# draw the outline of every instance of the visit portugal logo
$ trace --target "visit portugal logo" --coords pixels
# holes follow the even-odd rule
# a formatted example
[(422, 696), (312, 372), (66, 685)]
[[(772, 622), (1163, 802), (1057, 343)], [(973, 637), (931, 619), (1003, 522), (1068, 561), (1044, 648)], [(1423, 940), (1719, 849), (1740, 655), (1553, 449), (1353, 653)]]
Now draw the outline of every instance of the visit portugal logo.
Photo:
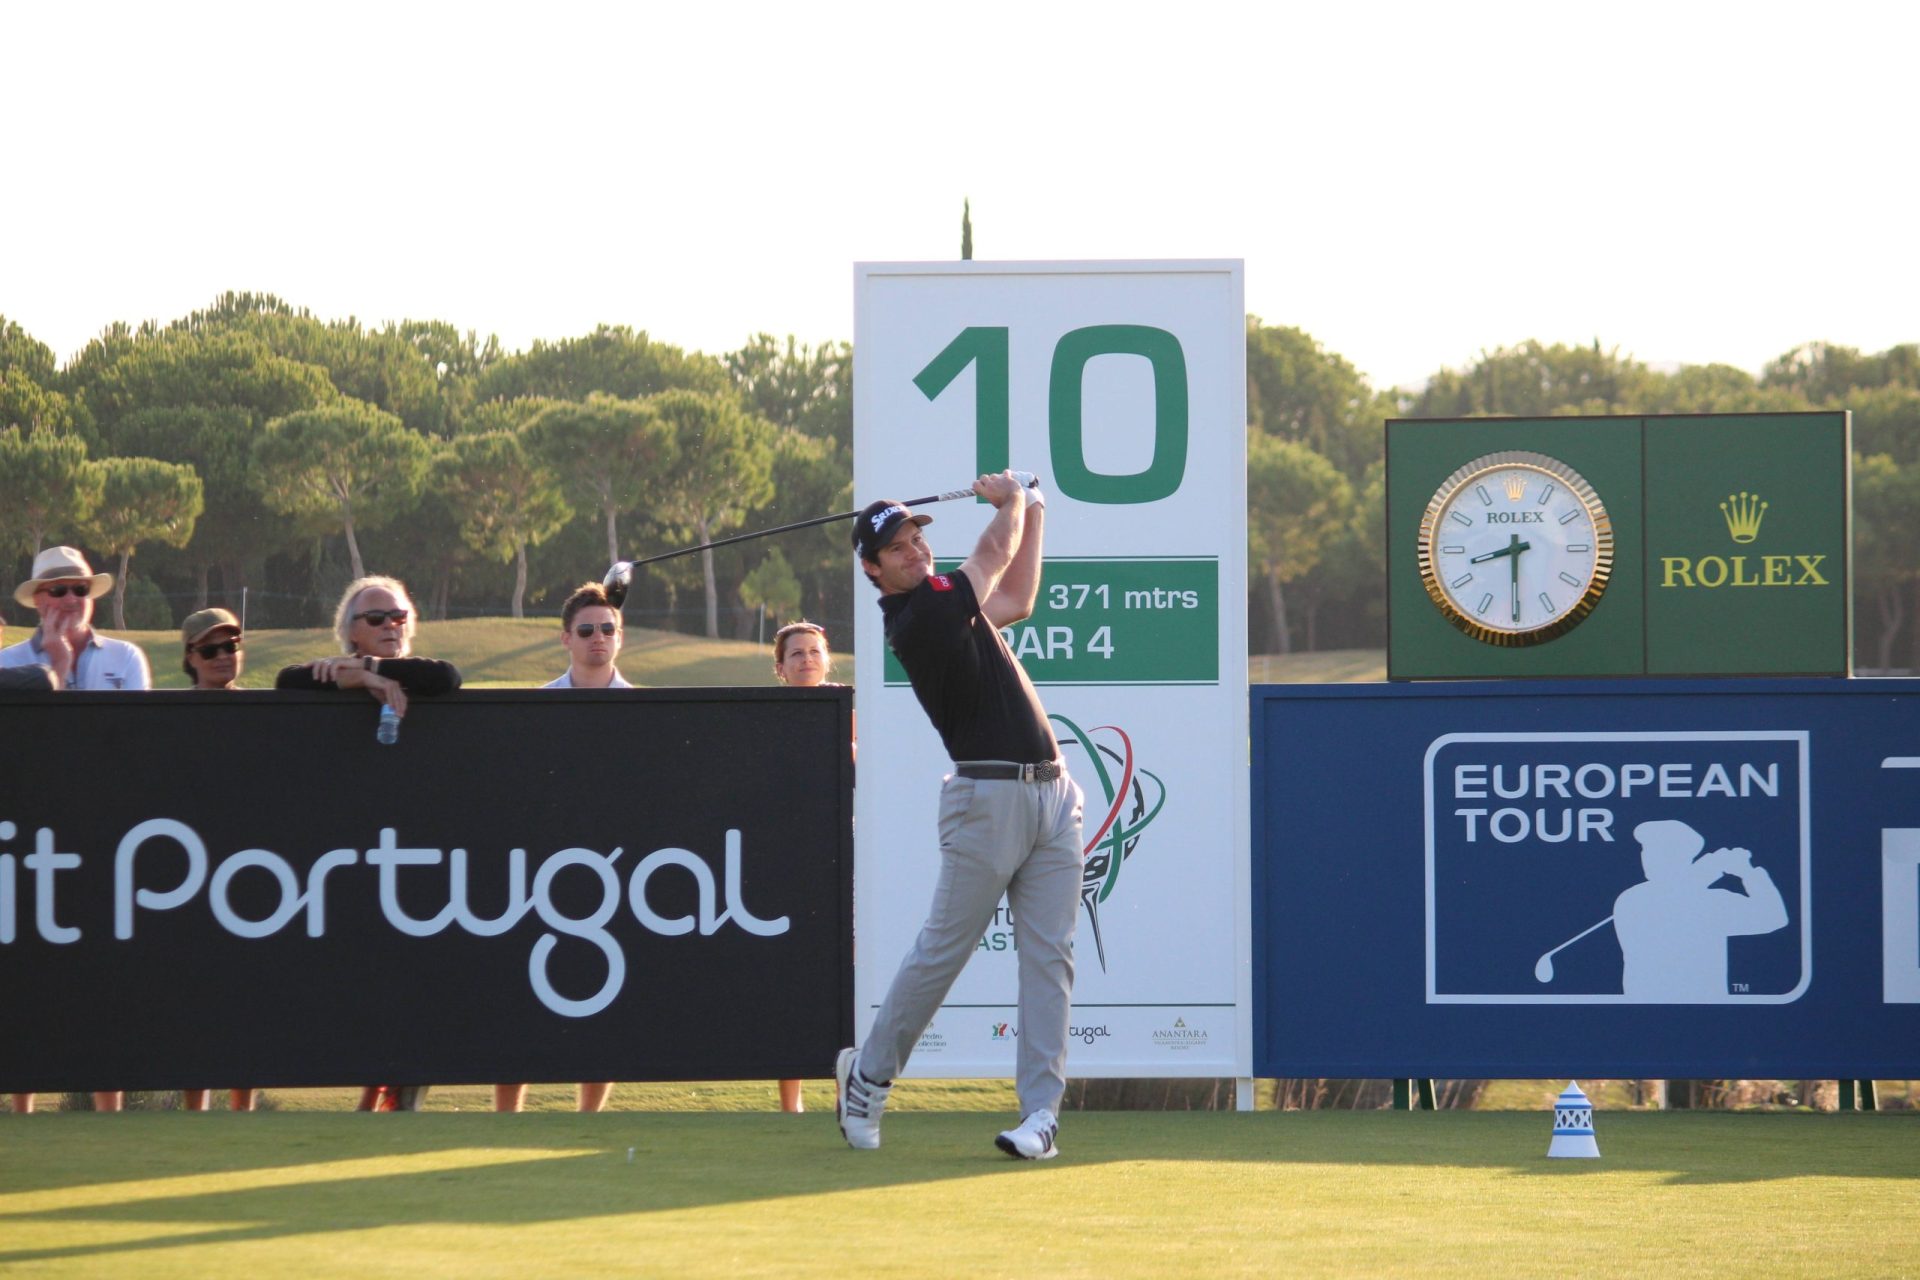
[[(1116, 725), (1103, 725), (1084, 730), (1065, 716), (1048, 716), (1085, 755), (1091, 769), (1071, 768), (1074, 777), (1081, 780), (1089, 798), (1084, 820), (1087, 832), (1081, 893), (1103, 973), (1107, 969), (1099, 908), (1114, 894), (1126, 862), (1134, 855), (1143, 834), (1164, 807), (1166, 792), (1161, 778), (1138, 765), (1131, 735)], [(1096, 787), (1105, 802), (1103, 812), (1095, 795)]]

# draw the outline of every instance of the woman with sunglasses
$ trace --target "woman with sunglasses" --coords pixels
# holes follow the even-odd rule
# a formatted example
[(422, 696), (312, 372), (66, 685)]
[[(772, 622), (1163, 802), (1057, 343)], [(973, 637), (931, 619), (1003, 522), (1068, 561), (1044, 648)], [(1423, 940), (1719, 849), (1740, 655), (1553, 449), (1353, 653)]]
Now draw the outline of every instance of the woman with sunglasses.
[[(404, 717), (410, 696), (433, 696), (457, 690), (462, 682), (458, 669), (449, 662), (410, 656), (416, 614), (405, 585), (393, 577), (367, 576), (349, 583), (336, 609), (334, 629), (345, 656), (319, 659), (281, 669), (275, 680), (276, 690), (359, 689)], [(357, 1109), (365, 1111), (418, 1110), (430, 1086), (365, 1086)]]
[(242, 627), (236, 616), (224, 608), (207, 608), (191, 614), (182, 625), (183, 653), (182, 665), (192, 688), (230, 691), (238, 689), (238, 681), (244, 665)]
[[(773, 641), (773, 673), (783, 685), (800, 688), (818, 687), (827, 684), (832, 668), (832, 659), (825, 629), (818, 624), (803, 620), (787, 624), (776, 631)], [(803, 1112), (801, 1080), (784, 1078), (778, 1082), (781, 1111), (793, 1113)]]
[[(183, 667), (193, 690), (236, 691), (244, 665), (242, 628), (239, 619), (228, 610), (216, 607), (200, 610), (188, 616), (182, 624)], [(258, 1090), (251, 1088), (234, 1088), (229, 1091), (231, 1110), (252, 1112), (256, 1107)], [(191, 1111), (209, 1111), (209, 1089), (182, 1089), (182, 1108)]]

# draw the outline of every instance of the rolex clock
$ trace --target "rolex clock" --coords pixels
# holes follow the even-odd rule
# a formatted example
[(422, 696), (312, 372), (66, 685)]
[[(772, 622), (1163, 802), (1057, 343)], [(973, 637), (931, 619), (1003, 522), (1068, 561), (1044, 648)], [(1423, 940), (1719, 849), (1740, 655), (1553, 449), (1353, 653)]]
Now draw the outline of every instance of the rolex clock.
[(1451, 624), (1473, 638), (1497, 647), (1543, 644), (1573, 629), (1595, 608), (1607, 586), (1613, 563), (1613, 534), (1606, 508), (1591, 485), (1566, 463), (1534, 451), (1505, 451), (1486, 454), (1461, 466), (1440, 485), (1426, 505), (1418, 531), (1418, 568), (1427, 595)]

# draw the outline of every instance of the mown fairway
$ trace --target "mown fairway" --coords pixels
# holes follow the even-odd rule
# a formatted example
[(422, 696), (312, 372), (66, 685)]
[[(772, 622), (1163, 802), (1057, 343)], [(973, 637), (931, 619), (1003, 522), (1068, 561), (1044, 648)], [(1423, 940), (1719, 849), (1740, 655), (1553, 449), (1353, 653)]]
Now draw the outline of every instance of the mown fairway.
[(1920, 1190), (1920, 1116), (1911, 1114), (1600, 1114), (1601, 1161), (1546, 1161), (1549, 1116), (1536, 1113), (1074, 1113), (1063, 1130), (1061, 1159), (1016, 1165), (990, 1146), (1003, 1113), (910, 1110), (889, 1118), (883, 1150), (856, 1154), (839, 1143), (830, 1113), (624, 1112), (603, 1115), (61, 1114), (0, 1120), (0, 1273), (26, 1275), (252, 1276), (789, 1275), (983, 1276), (1246, 1275), (1909, 1275), (1920, 1269), (1911, 1216)]

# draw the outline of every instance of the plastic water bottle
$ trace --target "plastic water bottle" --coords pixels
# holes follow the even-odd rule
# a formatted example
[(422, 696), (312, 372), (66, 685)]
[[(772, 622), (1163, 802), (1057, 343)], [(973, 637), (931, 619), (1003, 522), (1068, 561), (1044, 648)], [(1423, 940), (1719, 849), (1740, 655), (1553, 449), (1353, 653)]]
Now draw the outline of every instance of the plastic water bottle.
[(376, 741), (382, 745), (392, 745), (398, 740), (401, 718), (392, 706), (383, 704), (380, 710), (376, 733)]

